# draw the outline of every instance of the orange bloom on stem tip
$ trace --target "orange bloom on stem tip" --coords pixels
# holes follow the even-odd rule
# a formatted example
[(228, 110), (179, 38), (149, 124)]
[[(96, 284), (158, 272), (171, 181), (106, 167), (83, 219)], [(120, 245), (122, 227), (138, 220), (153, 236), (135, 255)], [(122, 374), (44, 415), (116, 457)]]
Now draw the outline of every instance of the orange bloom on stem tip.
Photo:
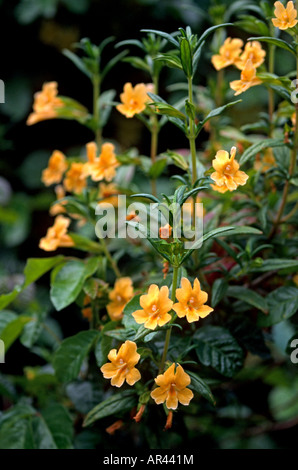
[(212, 164), (215, 172), (210, 175), (211, 179), (217, 184), (210, 186), (215, 190), (221, 193), (225, 193), (227, 190), (232, 191), (236, 190), (239, 185), (245, 185), (248, 178), (248, 175), (244, 172), (239, 170), (240, 167), (238, 162), (235, 159), (236, 151), (236, 147), (232, 147), (230, 155), (227, 151), (223, 150), (219, 150), (216, 154), (215, 159), (213, 159)]
[(140, 356), (137, 352), (137, 346), (134, 342), (127, 340), (121, 346), (117, 354), (117, 349), (113, 349), (108, 353), (108, 358), (111, 362), (103, 365), (100, 370), (103, 374), (104, 378), (111, 379), (111, 386), (121, 387), (125, 380), (130, 386), (134, 385), (137, 381), (141, 379), (141, 374), (134, 366), (139, 362)]
[(281, 30), (285, 30), (289, 28), (292, 28), (297, 24), (298, 20), (296, 19), (297, 15), (297, 11), (294, 7), (293, 1), (289, 1), (286, 6), (286, 9), (280, 1), (278, 1), (274, 3), (275, 9), (274, 13), (276, 18), (272, 18), (272, 21), (273, 25)]
[(172, 308), (176, 312), (178, 317), (181, 318), (186, 316), (187, 321), (190, 323), (199, 320), (199, 318), (203, 318), (210, 314), (214, 309), (204, 304), (207, 302), (208, 297), (207, 293), (201, 290), (199, 280), (195, 278), (193, 288), (190, 282), (187, 278), (181, 278), (181, 288), (176, 289), (176, 296), (178, 300), (178, 303), (175, 303)]
[(252, 61), (249, 59), (246, 63), (241, 73), (240, 80), (235, 80), (231, 82), (230, 81), (230, 86), (235, 92), (235, 96), (240, 94), (244, 92), (250, 88), (251, 87), (261, 84), (263, 82), (258, 78), (256, 76), (256, 69), (253, 65)]
[(166, 240), (171, 237), (172, 231), (172, 227), (168, 224), (166, 224), (166, 225), (159, 228), (159, 235), (161, 239), (165, 239)]
[(38, 122), (49, 119), (56, 118), (58, 114), (57, 113), (57, 109), (64, 106), (63, 101), (57, 97), (58, 92), (57, 87), (57, 82), (49, 82), (43, 84), (42, 91), (35, 93), (34, 98), (33, 108), (33, 112), (28, 117), (26, 124), (28, 125), (32, 125)]
[(91, 176), (92, 181), (100, 181), (104, 179), (109, 182), (113, 179), (116, 173), (115, 169), (120, 165), (116, 157), (114, 150), (115, 148), (113, 144), (109, 143), (104, 143), (102, 146), (100, 155), (96, 158), (96, 149), (95, 144), (90, 147), (91, 142), (87, 148), (87, 152), (88, 162), (86, 165), (86, 174)]
[(153, 330), (158, 326), (162, 326), (171, 320), (171, 316), (168, 312), (171, 310), (173, 303), (169, 298), (169, 290), (167, 286), (162, 286), (160, 290), (157, 285), (153, 284), (149, 287), (148, 294), (141, 295), (140, 299), (140, 303), (142, 310), (135, 311), (132, 315), (138, 324), (143, 324), (147, 328)]
[(65, 155), (61, 151), (55, 150), (52, 154), (49, 160), (47, 168), (43, 170), (41, 179), (44, 184), (48, 186), (54, 183), (60, 183), (62, 177), (68, 166), (67, 164)]
[(256, 68), (258, 67), (264, 62), (266, 54), (265, 50), (263, 50), (260, 42), (256, 41), (251, 41), (253, 42), (248, 42), (245, 46), (244, 52), (241, 55), (235, 62), (236, 67), (241, 70), (243, 70), (247, 62), (247, 60), (251, 60), (253, 66)]
[(83, 163), (79, 163), (73, 162), (70, 168), (66, 174), (66, 176), (63, 182), (64, 186), (67, 191), (76, 193), (77, 194), (81, 194), (83, 190), (87, 185), (85, 168), (85, 164)]
[(130, 301), (133, 296), (133, 286), (132, 281), (130, 277), (122, 277), (124, 278), (117, 279), (115, 283), (114, 288), (109, 294), (109, 298), (111, 302), (107, 304), (107, 310), (111, 320), (115, 321), (121, 319), (122, 317), (123, 310), (126, 304)]
[(100, 183), (99, 188), (99, 192), (98, 196), (100, 200), (98, 203), (102, 205), (106, 203), (112, 204), (115, 207), (119, 206), (118, 205), (118, 196), (119, 192), (115, 184), (113, 183), (106, 184), (104, 183)]
[(213, 55), (211, 61), (216, 70), (222, 69), (235, 63), (235, 62), (239, 57), (242, 51), (241, 49), (243, 45), (243, 41), (240, 39), (235, 38), (235, 39), (228, 37), (224, 42), (219, 51), (219, 54)]
[[(66, 201), (62, 201), (61, 203), (56, 203), (51, 206), (50, 211), (49, 210), (50, 215), (55, 216), (61, 213), (65, 213), (66, 211), (65, 207), (64, 206), (66, 203)], [(55, 191), (57, 200), (61, 199), (65, 197), (65, 193), (64, 189), (62, 185), (58, 185), (55, 187)]]
[(67, 230), (71, 220), (61, 215), (56, 217), (56, 218), (53, 226), (49, 228), (45, 237), (40, 240), (39, 247), (46, 251), (55, 251), (59, 247), (70, 247), (74, 246), (74, 242), (68, 234), (67, 236)]
[(149, 88), (143, 83), (138, 84), (133, 87), (131, 83), (127, 82), (124, 86), (124, 91), (120, 94), (120, 98), (122, 103), (115, 107), (119, 112), (129, 118), (133, 117), (136, 114), (138, 114), (145, 110), (146, 104), (150, 99), (147, 93)]
[(257, 154), (255, 163), (254, 164), (254, 169), (258, 171), (259, 170), (263, 173), (276, 166), (276, 162), (273, 153), (272, 149), (268, 148), (269, 149), (266, 149), (262, 158), (263, 159), (261, 159), (259, 154)]
[(175, 410), (178, 406), (178, 402), (184, 405), (189, 405), (189, 403), (194, 396), (192, 391), (186, 387), (190, 384), (191, 380), (188, 374), (183, 370), (182, 366), (178, 364), (175, 373), (175, 362), (166, 370), (167, 371), (163, 374), (158, 375), (155, 381), (158, 387), (154, 389), (151, 393), (151, 397), (155, 400), (156, 404), (161, 404), (165, 402), (168, 409), (173, 409)]
[(84, 307), (81, 312), (82, 312), (82, 316), (90, 321), (92, 320), (93, 315), (91, 305), (91, 299), (87, 294), (84, 298), (83, 303), (83, 307)]

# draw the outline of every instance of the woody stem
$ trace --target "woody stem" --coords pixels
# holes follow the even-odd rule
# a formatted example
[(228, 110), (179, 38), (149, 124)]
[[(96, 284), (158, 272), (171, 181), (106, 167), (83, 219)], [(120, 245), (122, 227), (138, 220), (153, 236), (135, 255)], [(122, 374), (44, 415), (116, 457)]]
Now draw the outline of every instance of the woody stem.
[[(158, 374), (160, 374), (163, 372), (166, 359), (170, 341), (172, 327), (170, 327), (167, 331), (165, 341), (163, 353), (160, 365)], [(175, 302), (178, 279), (179, 267), (174, 266), (173, 269), (172, 289), (171, 298), (172, 301)]]

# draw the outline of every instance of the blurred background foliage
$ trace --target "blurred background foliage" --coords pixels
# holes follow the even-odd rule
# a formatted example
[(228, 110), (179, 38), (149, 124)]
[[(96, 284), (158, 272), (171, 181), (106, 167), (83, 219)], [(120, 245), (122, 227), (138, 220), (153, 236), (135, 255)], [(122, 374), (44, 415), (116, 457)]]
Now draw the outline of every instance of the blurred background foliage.
[[(234, 21), (238, 13), (246, 4), (242, 1), (198, 0), (118, 0), (111, 2), (100, 0), (0, 0), (0, 13), (3, 26), (0, 31), (1, 43), (1, 78), (5, 84), (5, 103), (0, 106), (0, 294), (10, 292), (15, 284), (20, 283), (26, 258), (43, 256), (37, 244), (51, 222), (48, 210), (54, 199), (53, 191), (44, 187), (41, 181), (41, 174), (54, 148), (69, 154), (94, 138), (93, 134), (75, 122), (55, 120), (27, 128), (25, 121), (32, 107), (33, 95), (45, 81), (58, 81), (59, 94), (70, 96), (90, 108), (92, 101), (92, 94), (87, 80), (61, 52), (65, 48), (71, 49), (82, 37), (89, 37), (96, 45), (109, 36), (114, 36), (116, 41), (105, 50), (108, 58), (115, 54), (114, 45), (121, 40), (141, 38), (140, 29), (152, 28), (171, 32), (187, 24), (198, 34), (211, 25), (227, 21)], [(118, 449), (126, 446), (132, 437), (136, 446), (144, 446), (172, 448), (185, 446), (182, 432), (186, 424), (188, 429), (187, 447), (212, 448), (293, 448), (297, 440), (297, 397), (292, 381), (292, 372), (283, 366), (289, 357), (284, 348), (294, 331), (284, 322), (274, 328), (276, 356), (281, 367), (267, 368), (253, 356), (249, 365), (233, 383), (216, 390), (218, 403), (215, 409), (207, 401), (193, 406), (184, 422), (175, 419), (172, 433), (165, 433), (153, 422), (139, 432), (142, 423), (122, 428), (114, 437), (104, 431), (111, 423), (110, 419), (102, 420), (96, 429), (83, 431), (76, 437), (75, 446), (80, 447), (104, 446)], [(57, 385), (54, 375), (44, 367), (44, 360), (26, 347), (28, 340), (25, 333), (7, 354), (6, 363), (1, 365), (0, 387), (7, 392), (1, 403), (4, 410), (10, 402), (7, 393), (14, 400), (22, 389), (41, 403), (49, 401), (52, 392), (57, 398)], [(45, 345), (74, 333), (88, 325), (73, 308), (57, 314), (50, 304), (46, 278), (24, 291), (10, 307), (14, 312), (23, 312), (30, 309), (42, 315), (51, 310), (51, 317), (45, 320), (53, 335), (43, 332), (42, 341)], [(105, 138), (118, 141), (124, 150), (136, 145), (141, 154), (148, 152), (149, 136), (138, 120), (126, 120), (114, 110), (105, 131)], [(242, 103), (230, 111), (230, 125), (253, 123), (267, 101), (267, 95), (259, 86), (252, 93), (241, 95)], [(68, 387), (67, 395), (74, 407), (85, 414), (101, 397), (93, 391), (91, 382), (77, 382)], [(149, 82), (146, 74), (122, 61), (109, 76), (107, 89), (115, 89), (118, 98), (125, 82)], [(215, 86), (216, 73), (210, 62), (211, 55), (221, 46), (221, 35), (217, 34), (207, 47), (195, 80), (198, 84)], [(167, 84), (181, 81), (179, 71), (168, 69), (163, 71), (161, 96), (167, 96)], [(290, 56), (283, 57), (278, 49), (276, 61), (276, 74), (286, 74), (293, 66)], [(171, 149), (182, 148), (188, 144), (179, 133), (171, 132)], [(20, 375), (14, 389), (8, 387), (1, 373)], [(160, 152), (165, 151), (170, 144), (166, 126), (160, 136)], [(227, 33), (232, 37), (248, 38), (250, 34), (232, 26)], [(70, 423), (59, 407), (51, 411), (59, 414), (66, 430)], [(236, 70), (226, 72), (227, 82), (239, 76)], [(199, 145), (203, 150), (208, 136), (203, 133)], [(278, 424), (283, 419), (289, 420), (288, 429)], [(19, 416), (26, 412), (20, 404)], [(49, 409), (45, 414), (45, 419), (51, 414)], [(296, 427), (290, 421), (296, 419)], [(277, 424), (272, 425), (272, 417)], [(92, 403), (87, 402), (90, 395)]]

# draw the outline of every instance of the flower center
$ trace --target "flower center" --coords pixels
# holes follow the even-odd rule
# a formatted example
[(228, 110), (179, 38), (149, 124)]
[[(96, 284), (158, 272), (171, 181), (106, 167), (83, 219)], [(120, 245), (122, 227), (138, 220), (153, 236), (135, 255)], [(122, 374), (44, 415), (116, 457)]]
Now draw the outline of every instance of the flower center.
[(120, 303), (122, 301), (122, 297), (118, 294), (116, 297), (116, 300)]
[(154, 303), (154, 305), (152, 305), (151, 310), (152, 308), (152, 312), (156, 312), (157, 311), (157, 307)]
[(191, 296), (193, 297), (190, 297), (189, 302), (192, 306), (194, 304), (196, 300), (195, 297)]

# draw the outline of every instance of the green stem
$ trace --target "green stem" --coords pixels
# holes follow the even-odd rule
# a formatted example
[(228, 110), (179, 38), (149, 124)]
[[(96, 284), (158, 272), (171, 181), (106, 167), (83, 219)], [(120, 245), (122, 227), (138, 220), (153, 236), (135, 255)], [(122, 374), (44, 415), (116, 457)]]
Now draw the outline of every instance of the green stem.
[[(158, 121), (156, 115), (151, 116), (151, 148), (150, 153), (152, 166), (155, 163), (157, 154), (158, 142), (158, 130), (159, 132), (158, 125)], [(157, 195), (156, 180), (157, 179), (152, 178), (151, 181), (151, 185), (152, 195), (155, 196)]]
[[(298, 145), (298, 103), (296, 103), (295, 106), (296, 123), (295, 127), (293, 147), (291, 154), (288, 179), (285, 184), (283, 192), (282, 199), (277, 215), (275, 219), (271, 230), (268, 236), (269, 240), (273, 236), (278, 226), (282, 220), (282, 217), (287, 200), (287, 198), (290, 186), (290, 180), (295, 172), (295, 168), (297, 155)], [(296, 48), (296, 76), (298, 80), (298, 45)], [(298, 35), (295, 40), (298, 41)]]
[[(274, 91), (270, 88), (269, 87), (268, 94), (268, 105), (269, 125), (270, 127), (269, 136), (271, 136), (273, 131), (273, 123), (274, 103)], [(275, 46), (273, 45), (269, 45), (269, 58), (268, 67), (269, 73), (273, 74), (274, 72), (275, 52)], [(274, 28), (270, 27), (271, 31), (271, 34), (274, 38)]]
[(117, 278), (121, 278), (121, 274), (117, 265), (117, 264), (108, 250), (104, 239), (103, 238), (99, 238), (99, 241), (106, 256)]
[(98, 100), (100, 96), (100, 78), (99, 74), (95, 74), (93, 77), (93, 114), (96, 127), (95, 133), (95, 137), (98, 148), (99, 149), (100, 149), (102, 140), (101, 129), (99, 125), (100, 117), (100, 110), (98, 104)]
[(215, 94), (215, 101), (216, 107), (220, 107), (222, 104), (222, 95), (224, 76), (224, 69), (220, 69), (217, 74), (217, 78)]
[[(194, 120), (191, 118), (189, 118), (189, 137), (190, 149), (192, 164), (192, 184), (194, 184), (197, 178), (196, 154), (195, 133)], [(188, 95), (189, 103), (193, 105), (193, 98), (192, 81), (192, 77), (188, 78)]]
[[(172, 327), (170, 327), (167, 331), (165, 341), (163, 353), (160, 365), (158, 374), (160, 374), (163, 372), (166, 359), (171, 335)], [(176, 292), (178, 280), (179, 267), (173, 267), (173, 273), (172, 288), (171, 299), (174, 303), (175, 302), (176, 296)]]

